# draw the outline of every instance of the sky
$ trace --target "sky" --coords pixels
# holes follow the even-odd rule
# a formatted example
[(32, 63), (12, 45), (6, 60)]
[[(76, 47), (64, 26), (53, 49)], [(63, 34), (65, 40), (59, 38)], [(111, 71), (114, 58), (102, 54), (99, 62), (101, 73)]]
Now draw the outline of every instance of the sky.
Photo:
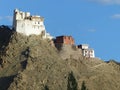
[(45, 25), (47, 32), (49, 32), (52, 36), (69, 35), (73, 36), (75, 40), (76, 45), (83, 44), (89, 44), (91, 48), (95, 49), (95, 53), (96, 57), (100, 58), (103, 60), (107, 61), (111, 59), (113, 59), (119, 62), (120, 62), (120, 40), (119, 42), (120, 36), (120, 0), (58, 0), (10, 0), (0, 0), (0, 25), (12, 25), (12, 22), (13, 10), (17, 8), (18, 9), (22, 11), (29, 12), (33, 15), (39, 15), (45, 18)]

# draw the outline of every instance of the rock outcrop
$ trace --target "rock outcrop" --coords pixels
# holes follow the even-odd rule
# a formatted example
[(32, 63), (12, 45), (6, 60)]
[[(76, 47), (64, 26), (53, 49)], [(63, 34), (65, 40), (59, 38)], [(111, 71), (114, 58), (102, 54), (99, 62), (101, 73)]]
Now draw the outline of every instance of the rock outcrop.
[[(1, 62), (0, 67), (0, 90), (66, 90), (69, 88), (78, 88), (78, 90), (81, 90), (84, 81), (84, 86), (89, 90), (119, 90), (120, 88), (119, 83), (120, 85), (120, 77), (119, 79), (120, 73), (120, 68), (119, 64), (112, 62), (105, 62), (96, 58), (87, 58), (83, 57), (80, 55), (76, 55), (76, 53), (72, 53), (72, 56), (68, 58), (63, 59), (63, 58), (60, 53), (66, 53), (63, 55), (67, 55), (67, 52), (64, 52), (64, 50), (60, 52), (53, 46), (51, 46), (51, 41), (47, 39), (45, 40), (40, 39), (40, 36), (36, 36), (32, 35), (28, 37), (17, 33), (13, 33), (10, 37), (8, 44), (5, 46), (4, 50), (4, 54), (1, 54), (0, 57)], [(72, 86), (68, 84), (73, 83)], [(79, 56), (78, 57), (78, 58), (75, 57)], [(72, 71), (72, 76), (71, 74)]]

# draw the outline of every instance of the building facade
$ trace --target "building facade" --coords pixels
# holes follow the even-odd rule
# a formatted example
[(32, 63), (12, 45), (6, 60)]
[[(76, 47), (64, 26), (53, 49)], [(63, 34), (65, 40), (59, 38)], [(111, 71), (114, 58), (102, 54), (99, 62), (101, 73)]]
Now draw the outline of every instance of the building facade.
[(82, 49), (83, 56), (91, 58), (94, 58), (95, 57), (94, 50), (92, 49), (84, 49), (83, 51)]
[(55, 43), (58, 44), (63, 44), (70, 45), (74, 45), (74, 40), (72, 36), (58, 36), (57, 38), (56, 36)]
[(78, 48), (82, 49), (82, 52), (83, 56), (91, 58), (94, 58), (95, 56), (95, 54), (94, 49), (88, 47), (90, 46), (86, 44), (81, 44), (83, 45), (78, 45)]
[(87, 44), (80, 44), (82, 45), (78, 45), (78, 48), (84, 49), (88, 49), (89, 47), (89, 45)]
[(28, 36), (33, 34), (36, 35), (42, 35), (43, 38), (50, 38), (51, 39), (52, 38), (49, 33), (46, 33), (46, 31), (44, 23), (44, 18), (40, 16), (36, 15), (32, 15), (31, 17), (30, 12), (24, 12), (20, 11), (17, 9), (14, 10), (13, 23), (13, 28), (16, 32), (21, 33)]

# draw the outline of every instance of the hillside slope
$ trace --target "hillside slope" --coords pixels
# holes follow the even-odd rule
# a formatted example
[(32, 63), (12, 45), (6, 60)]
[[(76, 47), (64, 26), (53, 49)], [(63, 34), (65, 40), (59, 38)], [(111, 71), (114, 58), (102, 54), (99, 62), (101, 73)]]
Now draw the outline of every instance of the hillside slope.
[[(120, 90), (120, 77), (119, 79), (120, 73), (120, 68), (119, 64), (116, 63), (111, 61), (112, 62), (107, 62), (107, 63), (101, 60), (94, 58), (96, 59), (85, 58), (80, 55), (80, 57), (78, 54), (78, 58), (71, 57), (67, 59), (67, 58), (63, 60), (61, 56), (62, 54), (59, 55), (59, 53), (55, 47), (51, 46), (51, 42), (48, 40), (44, 40), (40, 39), (40, 36), (31, 36), (27, 37), (17, 33), (14, 33), (11, 37), (9, 42), (4, 51), (5, 53), (0, 56), (1, 63), (0, 74), (0, 90), (51, 90), (66, 90), (70, 87), (69, 86), (68, 84), (73, 82), (74, 79), (71, 82), (69, 78), (71, 71), (73, 75), (72, 79), (75, 78), (77, 85), (78, 90), (81, 90), (81, 87), (84, 80), (85, 84), (85, 87), (89, 90)], [(65, 53), (62, 51), (61, 51), (61, 52)]]

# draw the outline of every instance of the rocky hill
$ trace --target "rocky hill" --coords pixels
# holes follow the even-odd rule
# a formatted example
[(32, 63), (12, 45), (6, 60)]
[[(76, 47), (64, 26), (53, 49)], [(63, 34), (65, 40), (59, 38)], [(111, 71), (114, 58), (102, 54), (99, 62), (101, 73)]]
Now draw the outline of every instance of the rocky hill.
[(47, 40), (43, 40), (39, 38), (42, 36), (36, 36), (32, 35), (28, 37), (17, 33), (10, 32), (5, 36), (9, 38), (3, 39), (0, 38), (0, 40), (3, 40), (0, 44), (1, 44), (0, 55), (0, 90), (120, 90), (120, 77), (119, 79), (120, 73), (120, 64), (113, 61), (105, 62), (96, 58), (87, 58), (83, 57), (79, 54), (74, 53), (74, 51), (71, 51), (72, 55), (68, 59), (67, 57), (63, 58), (63, 57), (67, 55), (67, 49), (66, 48), (59, 51), (53, 46), (51, 46), (51, 41), (46, 39)]

